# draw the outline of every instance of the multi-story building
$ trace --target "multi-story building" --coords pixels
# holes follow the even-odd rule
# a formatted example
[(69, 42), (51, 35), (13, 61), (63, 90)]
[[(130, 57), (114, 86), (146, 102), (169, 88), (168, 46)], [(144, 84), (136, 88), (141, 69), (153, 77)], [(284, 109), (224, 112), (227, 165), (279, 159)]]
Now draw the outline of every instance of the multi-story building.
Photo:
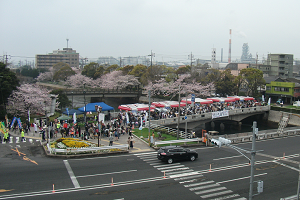
[(63, 50), (54, 50), (53, 53), (45, 54), (40, 54), (36, 55), (36, 68), (47, 68), (53, 67), (53, 65), (58, 63), (61, 62), (68, 64), (70, 67), (74, 67), (78, 68), (79, 66), (79, 53), (76, 53), (76, 50), (74, 50), (71, 48), (63, 48)]
[(296, 79), (290, 78), (291, 79), (287, 78), (286, 79), (278, 77), (267, 77), (269, 78), (265, 78), (266, 82), (266, 88), (265, 95), (271, 97), (272, 101), (276, 101), (279, 99), (283, 100), (285, 104), (286, 103), (290, 103), (290, 104), (294, 101), (300, 98), (300, 81)]
[(293, 54), (268, 54), (268, 57), (266, 63), (264, 64), (269, 65), (270, 65), (269, 72), (269, 76), (278, 76), (284, 78), (292, 78), (293, 76)]

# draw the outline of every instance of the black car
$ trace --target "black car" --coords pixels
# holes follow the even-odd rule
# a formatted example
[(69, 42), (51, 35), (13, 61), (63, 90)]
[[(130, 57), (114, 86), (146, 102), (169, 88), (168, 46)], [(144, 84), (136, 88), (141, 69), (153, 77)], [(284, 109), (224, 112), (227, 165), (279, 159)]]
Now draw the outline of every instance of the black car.
[(165, 161), (170, 164), (177, 160), (189, 160), (194, 161), (197, 157), (198, 159), (198, 153), (189, 149), (186, 149), (179, 146), (164, 146), (166, 147), (162, 147), (158, 150), (157, 157), (160, 160)]

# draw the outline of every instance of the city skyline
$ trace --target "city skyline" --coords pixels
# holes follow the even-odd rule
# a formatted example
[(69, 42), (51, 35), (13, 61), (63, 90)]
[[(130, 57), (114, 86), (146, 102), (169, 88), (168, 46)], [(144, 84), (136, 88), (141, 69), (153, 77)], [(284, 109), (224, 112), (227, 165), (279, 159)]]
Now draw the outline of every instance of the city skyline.
[(261, 1), (255, 0), (250, 2), (234, 0), (225, 1), (219, 0), (207, 1), (185, 0), (167, 0), (163, 1), (153, 0), (129, 0), (125, 1), (119, 0), (108, 1), (102, 0), (74, 1), (66, 0), (60, 1), (56, 0), (50, 1), (26, 0), (0, 0), (0, 17), (5, 30), (0, 33), (2, 39), (0, 43), (2, 55), (10, 55), (10, 61), (26, 60), (34, 60), (36, 54), (46, 54), (58, 49), (66, 48), (68, 39), (68, 46), (79, 53), (80, 57), (95, 60), (99, 57), (114, 56), (112, 57), (148, 56), (151, 52), (155, 53), (154, 62), (167, 62), (171, 60), (176, 60), (180, 62), (189, 62), (189, 56), (192, 52), (195, 59), (210, 60), (212, 48), (216, 48), (216, 60), (221, 60), (221, 49), (223, 49), (223, 62), (228, 62), (229, 40), (229, 29), (232, 29), (231, 62), (241, 58), (243, 44), (248, 42), (249, 52), (254, 56), (258, 53), (258, 59), (266, 58), (268, 53), (280, 53), (293, 54), (295, 59), (300, 59), (300, 53), (296, 45), (299, 40), (297, 36), (298, 30), (295, 21), (300, 15), (297, 11), (300, 2), (293, 0), (289, 0), (283, 4), (278, 0), (272, 1), (272, 5), (267, 1)]

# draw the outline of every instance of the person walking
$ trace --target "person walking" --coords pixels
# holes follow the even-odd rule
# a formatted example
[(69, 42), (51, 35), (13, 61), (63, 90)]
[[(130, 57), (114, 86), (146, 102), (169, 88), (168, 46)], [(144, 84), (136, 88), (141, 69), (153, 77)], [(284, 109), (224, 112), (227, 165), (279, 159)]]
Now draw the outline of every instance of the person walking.
[(109, 142), (109, 146), (112, 146), (113, 144), (114, 137), (113, 137), (112, 133), (110, 133)]
[(130, 138), (130, 148), (133, 148), (134, 140), (132, 135)]
[(129, 151), (131, 137), (128, 137), (127, 144), (128, 142), (128, 149)]
[(24, 129), (21, 129), (21, 141), (25, 141), (25, 134)]
[(4, 142), (7, 143), (8, 141), (9, 133), (8, 135), (8, 130), (6, 128), (6, 130), (3, 137), (4, 137)]

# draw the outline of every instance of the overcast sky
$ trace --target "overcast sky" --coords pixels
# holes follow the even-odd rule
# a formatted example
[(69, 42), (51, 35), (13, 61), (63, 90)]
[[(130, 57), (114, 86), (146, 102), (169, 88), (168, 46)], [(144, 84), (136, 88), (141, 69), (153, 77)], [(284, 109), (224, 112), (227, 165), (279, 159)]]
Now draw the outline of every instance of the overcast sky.
[(277, 0), (137, 0), (0, 0), (0, 17), (1, 21), (0, 42), (0, 49), (2, 54), (11, 55), (11, 61), (24, 60), (33, 60), (36, 54), (45, 54), (68, 46), (65, 38), (69, 38), (69, 46), (77, 51), (83, 57), (94, 59), (103, 56), (147, 56), (153, 51), (156, 61), (178, 60), (183, 61), (188, 61), (188, 55), (192, 52), (195, 58), (210, 59), (212, 48), (216, 48), (218, 61), (221, 57), (221, 48), (223, 48), (223, 61), (228, 61), (229, 35), (229, 29), (232, 29), (232, 61), (241, 57), (243, 43), (247, 43), (254, 58), (257, 52), (260, 59), (270, 53), (285, 53), (294, 54), (294, 58), (300, 59), (300, 28), (298, 20), (300, 19), (300, 0), (281, 1)]

